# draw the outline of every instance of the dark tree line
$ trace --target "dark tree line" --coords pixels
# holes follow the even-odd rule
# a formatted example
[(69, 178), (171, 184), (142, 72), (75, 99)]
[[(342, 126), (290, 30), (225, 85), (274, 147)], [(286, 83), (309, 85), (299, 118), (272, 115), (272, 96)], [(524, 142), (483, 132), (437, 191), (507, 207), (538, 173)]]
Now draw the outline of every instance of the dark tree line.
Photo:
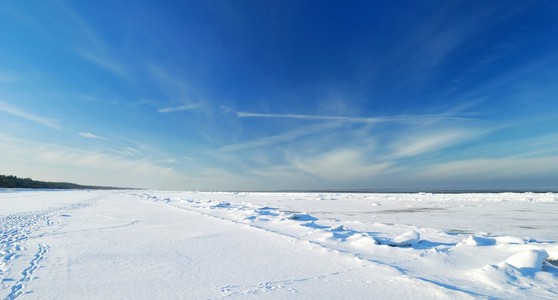
[(10, 176), (0, 175), (0, 188), (19, 188), (42, 189), (119, 189), (116, 187), (105, 187), (97, 186), (81, 185), (72, 183), (60, 182), (48, 182), (32, 180), (31, 178), (20, 178), (16, 176)]

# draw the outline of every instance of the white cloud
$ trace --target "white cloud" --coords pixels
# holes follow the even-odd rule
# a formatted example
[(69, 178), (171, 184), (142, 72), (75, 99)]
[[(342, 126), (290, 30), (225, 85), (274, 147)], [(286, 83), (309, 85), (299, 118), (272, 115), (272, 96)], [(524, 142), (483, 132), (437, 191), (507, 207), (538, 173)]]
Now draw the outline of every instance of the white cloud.
[(174, 189), (188, 184), (188, 178), (183, 174), (171, 168), (162, 166), (149, 159), (134, 159), (108, 153), (91, 151), (42, 142), (21, 139), (6, 135), (0, 134), (0, 164), (3, 172), (14, 175), (52, 181), (68, 181), (85, 184), (151, 188), (160, 189)]
[(162, 108), (157, 111), (160, 113), (167, 113), (171, 112), (184, 111), (193, 110), (198, 108), (201, 106), (198, 104), (185, 104), (187, 105), (183, 105), (174, 107), (170, 107)]
[(382, 173), (390, 168), (392, 164), (389, 162), (374, 163), (372, 164), (367, 162), (362, 152), (352, 149), (338, 149), (316, 157), (304, 159), (296, 158), (293, 161), (293, 165), (300, 170), (330, 181), (337, 182), (358, 181), (365, 180)]
[(527, 179), (535, 177), (533, 176), (542, 177), (554, 176), (554, 178), (558, 178), (558, 156), (546, 156), (548, 157), (526, 158), (517, 158), (509, 157), (505, 158), (483, 159), (472, 159), (436, 164), (421, 172), (419, 175), (432, 178), (449, 179), (474, 180), (483, 180), (506, 179), (522, 178)]
[(393, 142), (392, 145), (392, 152), (390, 155), (397, 158), (415, 156), (440, 150), (472, 139), (480, 135), (482, 133), (469, 129), (456, 129), (452, 130), (446, 130), (438, 132), (416, 133), (411, 132)]
[(50, 119), (28, 112), (24, 111), (19, 108), (15, 107), (4, 102), (0, 101), (0, 111), (22, 118), (45, 126), (51, 128), (58, 130), (62, 130), (60, 124), (58, 120)]
[(108, 141), (108, 139), (104, 137), (100, 136), (91, 133), (85, 132), (86, 133), (81, 132), (83, 133), (77, 133), (81, 136), (85, 138), (92, 139), (96, 139)]

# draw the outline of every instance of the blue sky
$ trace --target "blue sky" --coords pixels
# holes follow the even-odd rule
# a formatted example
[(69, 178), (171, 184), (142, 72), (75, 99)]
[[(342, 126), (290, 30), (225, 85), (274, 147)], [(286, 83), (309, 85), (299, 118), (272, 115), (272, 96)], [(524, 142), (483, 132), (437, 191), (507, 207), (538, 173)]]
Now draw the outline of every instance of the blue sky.
[(0, 6), (0, 173), (45, 180), (164, 189), (236, 190), (291, 189), (377, 189), (480, 188), (531, 189), (557, 186), (558, 170), (558, 3), (551, 1), (294, 1), (83, 1), (3, 1)]

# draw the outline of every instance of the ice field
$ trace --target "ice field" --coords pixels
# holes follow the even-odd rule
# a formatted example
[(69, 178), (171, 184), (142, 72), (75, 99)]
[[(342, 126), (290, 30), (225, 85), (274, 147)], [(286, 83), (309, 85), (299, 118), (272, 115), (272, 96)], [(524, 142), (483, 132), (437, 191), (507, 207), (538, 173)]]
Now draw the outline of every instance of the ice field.
[(222, 299), (226, 298), (293, 299), (553, 299), (558, 297), (558, 220), (555, 215), (558, 207), (558, 193), (447, 194), (239, 193), (173, 192), (130, 190), (104, 191), (26, 191), (4, 190), (0, 195), (0, 299)]

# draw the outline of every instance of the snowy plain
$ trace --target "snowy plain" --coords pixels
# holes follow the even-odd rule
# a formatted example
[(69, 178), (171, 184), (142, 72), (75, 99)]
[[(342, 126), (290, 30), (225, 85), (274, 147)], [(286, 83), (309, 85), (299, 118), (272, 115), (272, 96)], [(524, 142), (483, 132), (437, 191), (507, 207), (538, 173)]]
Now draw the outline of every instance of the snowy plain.
[(558, 217), (558, 193), (448, 194), (248, 193), (165, 192), (159, 191), (29, 191), (5, 190), (0, 193), (0, 299), (253, 299), (558, 299)]

